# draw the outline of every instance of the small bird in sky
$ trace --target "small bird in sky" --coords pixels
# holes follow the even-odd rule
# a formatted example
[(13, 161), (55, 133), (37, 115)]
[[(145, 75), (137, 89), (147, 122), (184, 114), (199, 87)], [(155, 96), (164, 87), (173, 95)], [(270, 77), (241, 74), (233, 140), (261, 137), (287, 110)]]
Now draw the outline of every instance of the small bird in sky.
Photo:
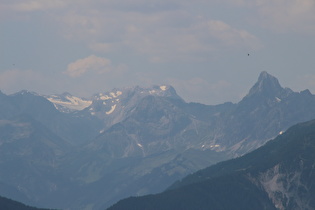
[(247, 55), (249, 56), (251, 54), (248, 53)]

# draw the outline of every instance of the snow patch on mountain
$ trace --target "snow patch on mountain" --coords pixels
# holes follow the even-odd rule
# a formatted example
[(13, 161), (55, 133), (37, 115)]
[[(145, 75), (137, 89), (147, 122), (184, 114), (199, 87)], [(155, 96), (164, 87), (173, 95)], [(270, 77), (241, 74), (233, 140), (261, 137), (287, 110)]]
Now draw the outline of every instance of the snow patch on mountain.
[(103, 100), (104, 101), (114, 99), (122, 95), (124, 93), (121, 91), (117, 91), (115, 92), (110, 92), (107, 94), (103, 93), (99, 93), (99, 94), (95, 96), (95, 99), (99, 100)]
[(46, 99), (53, 103), (57, 110), (61, 111), (62, 112), (69, 112), (73, 111), (82, 110), (88, 107), (92, 104), (92, 101), (91, 100), (87, 100), (79, 97), (73, 96), (67, 93), (65, 93), (61, 95), (56, 95), (44, 96)]
[(117, 98), (118, 96), (122, 95), (122, 91), (116, 91), (116, 94), (112, 92), (110, 94), (113, 98)]
[(100, 94), (100, 98), (98, 99), (103, 100), (105, 100), (112, 99), (112, 98), (106, 95), (104, 96)]
[(162, 91), (166, 91), (167, 87), (168, 86), (160, 86), (160, 88)]
[(108, 115), (109, 115), (114, 112), (115, 108), (116, 108), (116, 104), (110, 107), (112, 108), (107, 112), (105, 113)]
[(156, 90), (150, 90), (149, 93), (152, 94), (156, 93)]

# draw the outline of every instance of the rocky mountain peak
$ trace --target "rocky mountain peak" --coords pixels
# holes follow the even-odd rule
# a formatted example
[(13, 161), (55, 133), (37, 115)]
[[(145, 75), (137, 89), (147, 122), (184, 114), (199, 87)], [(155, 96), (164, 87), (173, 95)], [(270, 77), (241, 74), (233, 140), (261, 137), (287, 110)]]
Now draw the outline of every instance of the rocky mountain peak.
[(278, 95), (284, 90), (281, 86), (277, 78), (269, 74), (265, 71), (262, 71), (260, 75), (257, 82), (255, 84), (250, 90), (248, 96), (251, 96), (259, 94), (259, 95), (263, 95), (269, 98), (270, 97), (274, 97)]
[(117, 99), (121, 99), (137, 95), (137, 96), (142, 97), (149, 95), (167, 97), (181, 99), (177, 94), (175, 90), (172, 86), (168, 85), (163, 85), (157, 86), (159, 85), (152, 85), (154, 86), (146, 87), (142, 87), (138, 86), (121, 88), (120, 89), (116, 88), (111, 91), (107, 92), (99, 93), (93, 96), (93, 100), (107, 100), (117, 98)]
[(312, 94), (309, 89), (307, 89), (302, 91), (299, 93), (306, 96), (311, 96)]

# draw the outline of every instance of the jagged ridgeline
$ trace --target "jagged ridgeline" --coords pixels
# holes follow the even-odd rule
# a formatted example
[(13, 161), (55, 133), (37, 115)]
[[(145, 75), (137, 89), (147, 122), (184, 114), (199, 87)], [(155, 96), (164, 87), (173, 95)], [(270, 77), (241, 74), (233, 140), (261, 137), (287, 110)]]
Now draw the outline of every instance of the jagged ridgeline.
[(134, 209), (183, 209), (181, 210), (190, 209), (253, 209), (257, 210), (264, 209), (315, 209), (315, 187), (314, 183), (315, 177), (315, 120), (291, 127), (288, 131), (269, 142), (264, 146), (242, 157), (219, 163), (213, 166), (197, 172), (172, 185), (168, 190), (160, 194), (122, 200), (108, 210), (125, 209), (131, 210)]
[(88, 98), (79, 98), (68, 93), (46, 96), (27, 91), (23, 91), (10, 95), (0, 93), (0, 195), (34, 206), (62, 209), (104, 209), (124, 198), (162, 192), (173, 183), (192, 173), (221, 161), (240, 156), (256, 149), (297, 123), (315, 119), (315, 96), (307, 90), (299, 92), (281, 86), (276, 78), (266, 72), (262, 72), (257, 81), (246, 96), (238, 103), (225, 103), (217, 105), (207, 105), (196, 103), (187, 103), (178, 95), (173, 87), (166, 85), (146, 87), (131, 87), (115, 89), (96, 94)]

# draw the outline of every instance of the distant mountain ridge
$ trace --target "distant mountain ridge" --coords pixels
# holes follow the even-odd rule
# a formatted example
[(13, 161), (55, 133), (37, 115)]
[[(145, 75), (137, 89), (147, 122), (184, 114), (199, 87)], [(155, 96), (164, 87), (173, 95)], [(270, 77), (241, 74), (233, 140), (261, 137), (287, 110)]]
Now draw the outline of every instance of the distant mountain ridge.
[[(306, 104), (302, 104), (305, 98), (310, 104), (314, 103), (314, 96), (307, 90), (297, 93), (288, 88), (282, 88), (277, 79), (266, 72), (262, 72), (259, 76), (258, 80), (245, 97), (238, 104), (226, 104), (227, 109), (222, 109), (218, 112), (208, 115), (207, 121), (212, 121), (211, 123), (223, 122), (223, 126), (219, 125), (219, 129), (224, 129), (222, 133), (217, 134), (210, 146), (208, 142), (200, 146), (215, 148), (215, 145), (217, 150), (232, 150), (238, 154), (243, 154), (252, 148), (253, 149), (263, 144), (269, 139), (288, 128), (292, 124), (291, 120), (296, 117), (295, 123), (301, 122), (311, 119), (300, 114), (301, 110), (305, 108)], [(114, 124), (124, 122), (142, 99), (148, 96), (172, 98), (173, 99), (178, 99), (177, 106), (182, 102), (180, 106), (194, 116), (196, 120), (207, 113), (198, 113), (198, 111), (193, 111), (193, 106), (198, 107), (193, 103), (186, 104), (176, 93), (173, 87), (164, 85), (162, 86), (154, 86), (147, 88), (142, 88), (138, 86), (130, 88), (114, 89), (112, 91), (96, 94), (89, 100), (90, 106), (79, 112), (80, 115), (84, 114), (86, 116), (90, 115), (103, 121), (104, 125), (99, 131), (101, 133)], [(228, 132), (239, 138), (240, 134), (233, 132), (238, 132), (244, 130), (246, 122), (239, 118), (248, 118), (247, 124), (251, 126), (258, 123), (248, 123), (256, 118), (264, 117), (265, 114), (274, 116), (269, 116), (272, 118), (277, 118), (277, 125), (271, 122), (269, 126), (274, 131), (267, 131), (269, 138), (257, 136), (244, 136), (243, 141), (248, 141), (248, 139), (254, 138), (250, 143), (243, 147), (239, 139), (233, 140), (232, 135), (225, 136)], [(228, 131), (234, 125), (240, 124), (235, 121), (243, 121), (241, 127), (237, 130)], [(206, 105), (208, 113), (213, 111), (211, 111), (222, 105)], [(295, 106), (297, 110), (289, 110), (291, 106)], [(224, 142), (224, 147), (215, 142)], [(259, 133), (266, 132), (263, 130)], [(200, 103), (199, 107), (203, 107)], [(292, 115), (291, 119), (288, 118)], [(212, 115), (218, 115), (215, 117)]]
[[(295, 92), (287, 88), (282, 88), (277, 79), (266, 72), (262, 72), (257, 81), (246, 96), (238, 104), (228, 103), (216, 105), (207, 105), (196, 103), (186, 103), (171, 86), (163, 85), (145, 88), (139, 87), (115, 89), (111, 91), (97, 94), (88, 99), (83, 99), (67, 94), (55, 98), (25, 91), (10, 95), (0, 94), (0, 125), (0, 129), (3, 133), (0, 137), (0, 150), (5, 148), (7, 156), (0, 161), (0, 182), (4, 182), (9, 186), (0, 193), (10, 196), (13, 189), (24, 195), (26, 199), (19, 200), (31, 205), (67, 209), (104, 209), (122, 198), (134, 195), (142, 195), (161, 192), (173, 182), (189, 174), (223, 160), (240, 156), (257, 148), (295, 124), (315, 118), (315, 96), (308, 91)], [(42, 151), (49, 151), (49, 158), (34, 162), (34, 156), (41, 160)], [(19, 168), (10, 168), (10, 160), (14, 160), (19, 164)], [(28, 141), (30, 145), (37, 143), (38, 147), (24, 147)], [(53, 98), (54, 104), (46, 98)], [(33, 179), (39, 180), (34, 184)], [(76, 108), (70, 110), (72, 105)]]
[(106, 102), (111, 102), (113, 105), (115, 101), (117, 102), (133, 94), (137, 94), (140, 98), (148, 95), (152, 95), (168, 97), (180, 98), (176, 93), (175, 89), (171, 86), (167, 85), (161, 85), (159, 86), (155, 85), (147, 88), (139, 87), (140, 86), (121, 88), (114, 88), (112, 91), (101, 93), (96, 94), (88, 98), (83, 98), (71, 95), (70, 93), (66, 92), (62, 94), (46, 95), (42, 95), (55, 105), (56, 109), (62, 112), (66, 112), (66, 113), (75, 111), (82, 110), (90, 106), (93, 102), (100, 101), (104, 102), (104, 105), (106, 105)]
[(311, 209), (315, 209), (315, 197), (314, 199), (315, 188), (313, 184), (315, 177), (313, 170), (315, 163), (315, 120), (294, 126), (284, 133), (260, 148), (242, 157), (219, 163), (189, 176), (171, 186), (168, 190), (160, 194), (122, 200), (108, 210), (123, 209), (150, 209), (154, 210), (163, 209), (163, 210), (170, 209), (235, 209)]

